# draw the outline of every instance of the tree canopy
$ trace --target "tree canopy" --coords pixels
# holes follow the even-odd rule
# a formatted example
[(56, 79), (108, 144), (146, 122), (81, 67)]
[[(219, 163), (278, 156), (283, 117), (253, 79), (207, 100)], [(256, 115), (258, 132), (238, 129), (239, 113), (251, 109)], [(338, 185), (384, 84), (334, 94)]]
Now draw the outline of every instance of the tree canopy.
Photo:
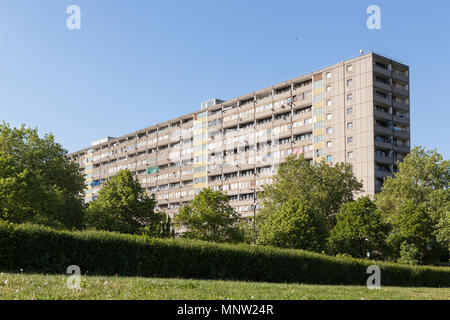
[(315, 163), (311, 163), (302, 156), (289, 156), (284, 163), (280, 164), (278, 171), (273, 179), (273, 184), (269, 185), (265, 185), (261, 198), (262, 206), (261, 215), (269, 215), (284, 203), (288, 202), (291, 199), (295, 199), (307, 207), (313, 210), (324, 218), (330, 230), (335, 225), (335, 216), (342, 204), (349, 201), (352, 201), (356, 192), (362, 191), (362, 185), (354, 176), (351, 165), (342, 163), (331, 165), (323, 161)]
[(388, 226), (384, 223), (380, 214), (376, 211), (376, 207), (369, 197), (362, 197), (354, 201), (343, 204), (337, 216), (337, 221), (336, 225), (331, 232), (329, 242), (329, 249), (331, 254), (346, 254), (360, 258), (368, 258), (367, 253), (372, 258), (377, 258), (381, 256), (385, 248), (385, 242), (388, 231)]
[(175, 217), (175, 221), (178, 227), (185, 229), (184, 236), (201, 240), (219, 242), (242, 242), (244, 235), (239, 223), (239, 216), (230, 205), (228, 196), (219, 191), (214, 191), (208, 188), (205, 188), (197, 194), (191, 202), (180, 209), (179, 214)]
[(266, 245), (270, 245), (283, 248), (292, 248), (320, 252), (325, 249), (326, 240), (328, 235), (328, 231), (323, 217), (314, 212), (310, 209), (301, 204), (298, 200), (291, 199), (274, 210), (272, 214), (268, 215), (259, 223), (258, 244)]
[(39, 137), (38, 130), (27, 127), (12, 128), (3, 122), (0, 126), (0, 219), (15, 223), (30, 223), (43, 224), (57, 228), (81, 228), (83, 224), (83, 210), (82, 193), (85, 187), (83, 177), (79, 172), (79, 168), (76, 163), (67, 161), (67, 151), (60, 144), (56, 143), (53, 135), (49, 134)]
[(400, 258), (401, 245), (404, 241), (403, 249), (411, 247), (412, 243), (420, 253), (420, 263), (434, 252), (441, 255), (449, 252), (450, 248), (450, 191), (448, 187), (450, 179), (450, 161), (446, 160), (435, 150), (431, 151), (421, 147), (414, 147), (402, 162), (398, 163), (398, 171), (395, 176), (386, 178), (383, 185), (381, 193), (377, 195), (376, 202), (378, 209), (383, 216), (393, 227), (389, 240), (392, 248), (394, 257)]
[(126, 233), (143, 233), (154, 236), (159, 235), (163, 232), (167, 233), (167, 218), (164, 213), (155, 212), (156, 201), (153, 196), (149, 197), (138, 181), (134, 179), (132, 173), (128, 170), (121, 170), (117, 174), (104, 184), (99, 192), (98, 198), (90, 202), (86, 212), (86, 224), (88, 228)]

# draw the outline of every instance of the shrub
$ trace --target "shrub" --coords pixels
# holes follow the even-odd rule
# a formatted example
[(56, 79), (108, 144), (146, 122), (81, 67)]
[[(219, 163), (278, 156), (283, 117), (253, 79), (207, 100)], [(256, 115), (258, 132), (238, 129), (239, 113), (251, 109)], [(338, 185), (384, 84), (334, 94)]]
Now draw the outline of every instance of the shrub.
[(400, 257), (398, 260), (399, 263), (407, 264), (412, 265), (417, 265), (419, 262), (420, 256), (420, 252), (416, 245), (414, 244), (410, 244), (405, 241), (401, 243), (400, 250)]
[(90, 202), (87, 208), (85, 219), (88, 228), (92, 228), (100, 230), (134, 234), (142, 233), (144, 227), (146, 233), (153, 232), (157, 235), (164, 236), (168, 234), (164, 233), (166, 214), (155, 211), (156, 201), (154, 196), (149, 197), (137, 179), (135, 179), (129, 170), (122, 170), (104, 184), (102, 188), (99, 192), (98, 198)]
[(224, 243), (238, 243), (244, 241), (244, 233), (239, 222), (239, 216), (231, 206), (229, 202), (228, 196), (220, 191), (214, 191), (208, 188), (205, 188), (199, 192), (189, 204), (183, 206), (179, 211), (175, 218), (175, 224), (180, 228), (186, 229), (182, 236), (187, 238)]
[(324, 218), (301, 204), (298, 200), (290, 199), (277, 208), (270, 214), (266, 215), (259, 225), (260, 229), (258, 236), (258, 244), (267, 245), (272, 245), (276, 247), (285, 248), (301, 249), (311, 251), (320, 252), (325, 249), (326, 240), (328, 233)]
[(329, 242), (329, 251), (333, 254), (344, 253), (357, 258), (365, 258), (369, 253), (369, 257), (373, 259), (379, 258), (384, 250), (386, 237), (388, 232), (388, 226), (382, 220), (380, 213), (376, 211), (376, 207), (369, 197), (362, 197), (357, 200), (349, 202), (342, 205), (336, 218), (337, 222), (330, 235)]
[[(64, 273), (69, 265), (79, 265), (83, 273), (103, 275), (194, 278), (199, 279), (219, 279), (253, 281), (309, 283), (314, 284), (332, 284), (365, 285), (368, 276), (366, 272), (368, 266), (375, 263), (347, 257), (338, 258), (299, 250), (243, 245), (220, 244), (186, 239), (150, 239), (144, 236), (120, 234), (101, 231), (59, 231), (35, 225), (8, 225), (0, 222), (0, 271), (15, 271), (22, 269), (26, 272), (53, 273)], [(380, 262), (376, 264), (381, 268), (382, 285), (399, 286), (441, 286), (450, 287), (450, 269), (442, 267), (411, 266)]]

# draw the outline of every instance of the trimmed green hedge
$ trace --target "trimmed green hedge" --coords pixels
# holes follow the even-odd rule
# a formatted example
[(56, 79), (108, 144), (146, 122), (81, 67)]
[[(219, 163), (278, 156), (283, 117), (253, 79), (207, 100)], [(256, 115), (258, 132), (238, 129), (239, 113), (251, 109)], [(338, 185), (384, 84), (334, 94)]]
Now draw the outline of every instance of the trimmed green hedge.
[(8, 272), (18, 272), (21, 268), (25, 272), (52, 273), (60, 274), (65, 272), (69, 265), (79, 265), (83, 274), (158, 277), (171, 277), (205, 279), (222, 279), (252, 281), (283, 282), (293, 282), (315, 284), (332, 284), (365, 285), (368, 277), (366, 270), (369, 265), (376, 264), (381, 268), (381, 286), (407, 286), (450, 287), (450, 268), (440, 267), (412, 267), (404, 265), (361, 260), (345, 257), (338, 258), (299, 250), (289, 250), (243, 245), (228, 245), (178, 239), (149, 239), (142, 236), (125, 235), (106, 232), (88, 231), (78, 232), (58, 231), (43, 227), (30, 225), (10, 225), (0, 222), (0, 270)]

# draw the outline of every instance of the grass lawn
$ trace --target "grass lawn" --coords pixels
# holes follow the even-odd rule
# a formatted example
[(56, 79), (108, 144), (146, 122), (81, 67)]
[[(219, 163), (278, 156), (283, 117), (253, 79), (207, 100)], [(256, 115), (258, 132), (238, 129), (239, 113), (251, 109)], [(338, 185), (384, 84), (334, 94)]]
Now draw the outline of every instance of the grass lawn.
[(370, 290), (363, 286), (335, 286), (267, 283), (222, 281), (197, 280), (126, 277), (105, 277), (81, 276), (81, 290), (72, 290), (66, 287), (68, 275), (49, 275), (0, 273), (0, 299), (120, 299), (166, 299), (170, 300), (197, 299), (241, 299), (245, 300), (272, 299), (280, 300), (291, 299), (299, 300), (310, 299), (441, 299), (450, 300), (450, 288), (418, 288), (382, 287), (378, 290)]

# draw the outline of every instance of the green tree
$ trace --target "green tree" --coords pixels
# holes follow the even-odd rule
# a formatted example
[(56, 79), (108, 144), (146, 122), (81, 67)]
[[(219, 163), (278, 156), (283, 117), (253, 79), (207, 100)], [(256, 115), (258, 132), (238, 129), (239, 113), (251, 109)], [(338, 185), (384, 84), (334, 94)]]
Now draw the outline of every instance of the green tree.
[[(420, 252), (420, 263), (433, 262), (440, 256), (448, 255), (450, 240), (449, 218), (450, 210), (450, 191), (448, 187), (450, 179), (450, 161), (446, 160), (435, 150), (431, 151), (415, 146), (402, 162), (398, 163), (398, 171), (394, 177), (389, 177), (385, 179), (381, 193), (377, 195), (376, 204), (384, 219), (393, 226), (392, 234), (389, 239), (394, 259), (398, 259), (400, 255), (401, 244), (405, 241), (409, 244), (414, 244)], [(414, 235), (420, 235), (421, 239)]]
[(270, 245), (282, 248), (292, 248), (320, 252), (325, 249), (326, 239), (328, 235), (328, 231), (323, 217), (302, 205), (298, 200), (291, 199), (274, 210), (272, 214), (265, 216), (259, 224), (258, 244), (266, 245)]
[(67, 152), (60, 144), (56, 143), (52, 134), (47, 134), (42, 137), (38, 136), (38, 130), (27, 127), (12, 128), (3, 122), (0, 126), (0, 219), (16, 223), (31, 223), (42, 224), (57, 228), (81, 228), (83, 224), (83, 208), (82, 193), (85, 189), (84, 178), (79, 173), (79, 167), (77, 163), (67, 161)]
[(416, 265), (419, 263), (420, 259), (420, 252), (416, 245), (415, 244), (411, 244), (406, 241), (405, 241), (401, 243), (400, 248), (400, 255), (399, 253), (400, 258), (396, 261), (399, 263), (412, 265)]
[(142, 187), (138, 180), (135, 180), (131, 172), (127, 170), (122, 170), (104, 184), (99, 193), (98, 198), (90, 202), (86, 212), (86, 224), (88, 228), (131, 234), (142, 233), (152, 236), (163, 236), (167, 235), (166, 218), (165, 214), (155, 211), (156, 202), (154, 196), (149, 197)]
[(240, 227), (239, 220), (239, 216), (229, 204), (228, 196), (218, 191), (213, 191), (210, 189), (206, 188), (197, 194), (191, 202), (180, 209), (179, 213), (175, 218), (175, 222), (178, 227), (187, 230), (183, 233), (185, 237), (208, 241), (219, 242), (230, 242), (234, 243), (244, 241), (244, 236), (243, 231)]
[(362, 184), (358, 182), (354, 175), (350, 164), (339, 163), (331, 166), (323, 161), (315, 163), (311, 163), (302, 156), (290, 156), (280, 166), (277, 173), (273, 179), (273, 184), (264, 186), (263, 192), (260, 198), (262, 204), (261, 215), (268, 215), (284, 203), (291, 199), (296, 199), (305, 206), (312, 209), (319, 214), (325, 219), (329, 229), (333, 227), (335, 223), (335, 215), (343, 203), (353, 200), (353, 197), (356, 192), (362, 191)]
[(338, 214), (336, 226), (332, 229), (329, 240), (329, 249), (331, 254), (346, 254), (360, 258), (366, 258), (368, 253), (370, 258), (379, 258), (385, 248), (385, 242), (388, 232), (388, 226), (383, 221), (381, 215), (377, 212), (376, 207), (369, 197), (362, 197), (357, 200), (342, 205)]
[(412, 250), (408, 250), (413, 247), (419, 251), (417, 260), (412, 264), (422, 264), (432, 259), (433, 249), (431, 245), (433, 244), (433, 223), (424, 205), (417, 205), (412, 201), (411, 201), (402, 207), (400, 213), (395, 215), (395, 219), (391, 219), (392, 231), (387, 240), (388, 244), (392, 250), (393, 258), (398, 260), (402, 258), (402, 252), (409, 254)]

